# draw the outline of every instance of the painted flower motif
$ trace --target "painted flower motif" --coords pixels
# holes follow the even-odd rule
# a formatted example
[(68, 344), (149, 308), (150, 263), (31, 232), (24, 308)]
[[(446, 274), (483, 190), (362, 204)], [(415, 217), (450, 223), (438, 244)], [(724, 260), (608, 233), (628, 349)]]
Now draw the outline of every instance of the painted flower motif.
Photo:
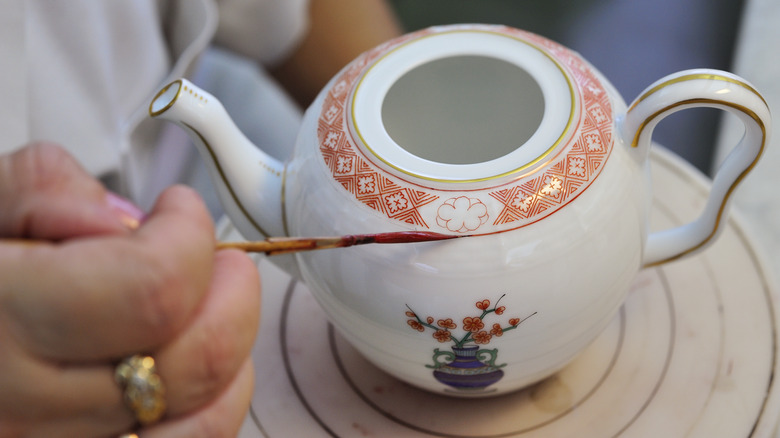
[(481, 318), (477, 317), (465, 317), (463, 321), (463, 329), (470, 332), (475, 333), (479, 331), (484, 327), (484, 323)]
[(447, 330), (438, 330), (433, 333), (433, 336), (438, 342), (443, 343), (451, 341), (452, 339), (451, 333)]
[(396, 213), (406, 208), (408, 203), (408, 201), (400, 191), (390, 195), (385, 198), (386, 200), (387, 206), (390, 213)]
[(522, 212), (526, 212), (530, 210), (534, 200), (534, 195), (527, 195), (521, 192), (517, 194), (517, 195), (512, 201), (512, 206)]
[(550, 196), (554, 198), (558, 198), (561, 193), (563, 183), (561, 179), (557, 177), (553, 176), (547, 176), (544, 185), (541, 190), (541, 193)]
[(440, 319), (437, 321), (437, 325), (445, 329), (453, 329), (457, 328), (457, 326), (450, 317), (446, 319)]
[(337, 96), (344, 92), (347, 88), (348, 84), (347, 84), (346, 80), (340, 80), (333, 88), (333, 96)]
[(594, 152), (601, 151), (603, 146), (602, 142), (601, 137), (596, 134), (590, 134), (585, 137), (585, 145), (589, 151)]
[(586, 87), (588, 91), (592, 94), (596, 96), (598, 96), (602, 93), (602, 89), (591, 84), (588, 84)]
[(524, 318), (512, 318), (506, 323), (502, 323), (503, 318), (499, 321), (490, 323), (491, 327), (487, 330), (485, 320), (494, 314), (501, 315), (505, 313), (507, 307), (498, 305), (506, 295), (503, 295), (496, 300), (483, 299), (475, 302), (475, 306), (480, 310), (479, 316), (468, 316), (462, 319), (461, 333), (452, 331), (458, 328), (452, 318), (446, 318), (436, 319), (432, 316), (420, 317), (407, 305), (406, 317), (412, 318), (407, 320), (408, 325), (415, 330), (423, 332), (428, 329), (433, 330), (432, 337), (441, 343), (451, 342), (454, 347), (463, 347), (470, 344), (489, 344), (492, 338), (503, 336), (506, 332), (514, 330), (527, 319), (537, 314), (537, 311)]
[(368, 176), (362, 176), (358, 178), (358, 185), (357, 183), (359, 193), (363, 194), (374, 193), (376, 185), (375, 184), (375, 180), (373, 174)]
[(328, 132), (323, 142), (324, 145), (330, 148), (336, 150), (339, 142), (339, 133), (335, 131), (331, 131), (329, 132)]
[(479, 331), (473, 335), (473, 341), (477, 344), (488, 344), (493, 336), (491, 334), (485, 331)]
[(483, 224), (487, 222), (488, 218), (487, 206), (478, 199), (462, 196), (455, 198), (451, 198), (444, 202), (438, 209), (436, 221), (438, 225), (445, 228), (450, 231), (464, 233), (476, 230)]
[(347, 173), (351, 171), (352, 167), (353, 158), (345, 156), (338, 156), (336, 166), (336, 171), (339, 173)]
[(324, 115), (328, 120), (332, 120), (337, 116), (339, 112), (339, 108), (335, 105), (331, 105), (325, 113)]
[(423, 332), (425, 328), (421, 323), (415, 320), (407, 320), (407, 324), (414, 329), (420, 332)]
[(601, 107), (595, 107), (590, 110), (590, 113), (593, 118), (596, 122), (596, 123), (601, 124), (606, 122), (609, 120), (607, 116)]
[(586, 172), (585, 171), (585, 160), (580, 157), (573, 157), (569, 159), (568, 174), (575, 176), (584, 177)]

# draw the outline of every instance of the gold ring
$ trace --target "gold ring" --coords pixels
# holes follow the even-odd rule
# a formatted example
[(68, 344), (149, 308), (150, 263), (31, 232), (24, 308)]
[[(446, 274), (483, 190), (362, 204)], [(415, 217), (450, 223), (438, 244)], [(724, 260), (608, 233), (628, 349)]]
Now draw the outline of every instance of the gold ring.
[(114, 376), (116, 381), (123, 390), (124, 401), (126, 405), (134, 414), (138, 422), (144, 425), (149, 425), (159, 420), (164, 415), (166, 408), (165, 397), (165, 389), (160, 377), (156, 372), (155, 360), (150, 356), (134, 355), (121, 361), (115, 370)]

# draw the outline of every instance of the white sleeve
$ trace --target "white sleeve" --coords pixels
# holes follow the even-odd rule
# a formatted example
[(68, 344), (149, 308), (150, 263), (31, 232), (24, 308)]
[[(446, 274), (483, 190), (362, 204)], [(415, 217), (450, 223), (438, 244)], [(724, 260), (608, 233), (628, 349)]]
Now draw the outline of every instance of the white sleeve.
[(308, 14), (309, 0), (218, 0), (219, 24), (215, 40), (216, 43), (243, 55), (257, 60), (266, 65), (272, 65), (279, 62), (295, 48), (307, 31), (309, 19)]

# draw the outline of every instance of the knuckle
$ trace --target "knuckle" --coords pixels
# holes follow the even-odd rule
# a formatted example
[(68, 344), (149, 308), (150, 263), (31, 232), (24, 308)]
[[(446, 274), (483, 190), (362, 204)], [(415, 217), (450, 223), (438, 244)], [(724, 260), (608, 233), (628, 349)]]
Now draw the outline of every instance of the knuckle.
[[(159, 342), (165, 342), (178, 333), (189, 320), (201, 301), (209, 285), (211, 273), (209, 258), (197, 253), (193, 250), (185, 251), (161, 247), (158, 243), (145, 241), (142, 243), (134, 242), (130, 245), (134, 254), (130, 256), (134, 263), (133, 277), (138, 279), (138, 291), (134, 292), (133, 304), (138, 311), (141, 326), (151, 337)], [(176, 243), (167, 242), (166, 246), (176, 246)]]
[(202, 330), (198, 347), (198, 357), (193, 366), (193, 373), (194, 384), (190, 387), (192, 400), (198, 400), (201, 404), (212, 400), (219, 395), (233, 378), (238, 370), (242, 359), (236, 343), (231, 335), (218, 327), (212, 327)]
[(154, 335), (155, 338), (167, 338), (173, 335), (184, 323), (189, 313), (190, 307), (185, 299), (190, 293), (191, 286), (180, 269), (175, 266), (176, 264), (164, 260), (158, 261), (150, 260), (139, 268), (142, 272), (139, 290), (132, 295), (135, 301), (133, 305), (138, 311), (140, 325)]
[(221, 418), (213, 415), (202, 415), (197, 417), (196, 422), (197, 426), (195, 428), (197, 435), (190, 438), (226, 438), (236, 435), (228, 430)]
[(58, 187), (62, 179), (69, 175), (72, 170), (79, 167), (74, 158), (60, 145), (49, 142), (33, 142), (13, 156), (12, 166), (14, 171), (14, 177), (24, 186), (35, 189), (54, 189)]
[(48, 142), (31, 143), (9, 155), (0, 156), (0, 209), (7, 214), (0, 216), (0, 233), (21, 236), (31, 233), (56, 233), (69, 227), (58, 225), (58, 218), (67, 210), (69, 215), (63, 222), (72, 223), (72, 218), (78, 218), (79, 209), (70, 211), (65, 207), (70, 204), (75, 205), (79, 202), (101, 200), (105, 192), (101, 184), (95, 179), (60, 145)]

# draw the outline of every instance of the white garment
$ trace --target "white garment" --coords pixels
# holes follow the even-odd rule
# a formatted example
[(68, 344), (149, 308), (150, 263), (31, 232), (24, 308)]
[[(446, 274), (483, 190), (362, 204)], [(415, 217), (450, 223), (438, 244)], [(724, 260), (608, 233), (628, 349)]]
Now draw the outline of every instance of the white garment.
[(127, 181), (126, 193), (138, 198), (149, 191), (148, 182), (161, 166), (156, 144), (163, 123), (148, 121), (147, 106), (154, 93), (170, 79), (187, 74), (216, 33), (219, 43), (265, 63), (277, 62), (293, 49), (306, 30), (308, 0), (222, 0), (216, 3), (211, 0), (134, 0), (130, 2), (94, 0), (8, 0), (3, 3), (3, 13), (0, 17), (0, 78), (0, 153), (11, 151), (32, 140), (51, 140), (65, 145), (91, 173), (100, 176), (119, 172)]

